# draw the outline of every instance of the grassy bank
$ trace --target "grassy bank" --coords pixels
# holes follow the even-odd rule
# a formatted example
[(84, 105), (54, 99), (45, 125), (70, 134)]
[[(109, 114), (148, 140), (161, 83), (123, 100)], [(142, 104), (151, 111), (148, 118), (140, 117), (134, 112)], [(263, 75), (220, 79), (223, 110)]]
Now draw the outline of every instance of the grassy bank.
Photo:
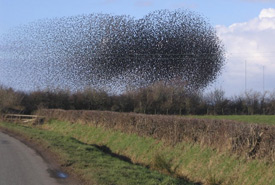
[(116, 131), (99, 126), (76, 124), (71, 124), (66, 122), (52, 121), (39, 127), (42, 129), (50, 131), (54, 131), (59, 133), (76, 139), (87, 144), (94, 144), (107, 147), (114, 153), (130, 158), (133, 163), (139, 163), (161, 171), (165, 173), (169, 173), (187, 178), (193, 181), (202, 182), (205, 184), (243, 184), (256, 185), (275, 184), (275, 180), (274, 176), (275, 172), (275, 166), (274, 162), (269, 162), (262, 160), (249, 160), (224, 152), (222, 153), (208, 147), (203, 147), (197, 144), (193, 144), (182, 142), (172, 147), (160, 141), (147, 137), (141, 137), (134, 134), (126, 134), (119, 131)]
[(127, 134), (136, 134), (142, 137), (150, 137), (168, 143), (173, 146), (182, 142), (186, 142), (193, 143), (216, 149), (222, 151), (229, 151), (241, 156), (245, 157), (270, 160), (274, 162), (275, 160), (275, 126), (271, 125), (253, 124), (228, 120), (199, 119), (181, 116), (151, 115), (131, 113), (120, 113), (109, 111), (85, 111), (53, 109), (41, 109), (37, 114), (45, 117), (49, 119), (54, 119), (62, 121), (66, 121), (72, 123), (78, 123), (98, 127), (103, 127), (107, 129), (117, 130)]
[[(208, 147), (182, 142), (172, 147), (160, 141), (147, 137), (141, 137), (134, 134), (127, 134), (98, 126), (78, 124), (74, 124), (52, 120), (44, 125), (33, 127), (25, 127), (18, 125), (0, 123), (1, 126), (24, 133), (35, 139), (42, 138), (49, 144), (50, 148), (59, 152), (64, 160), (64, 165), (71, 167), (85, 179), (93, 179), (99, 184), (182, 184), (187, 183), (186, 181), (169, 177), (149, 170), (139, 165), (132, 165), (131, 163), (137, 163), (162, 172), (171, 176), (177, 176), (206, 184), (233, 184), (237, 185), (241, 184), (254, 185), (258, 185), (275, 184), (275, 163), (262, 160), (249, 160), (224, 152), (219, 152)], [(119, 158), (130, 161), (130, 163), (118, 159)]]
[[(66, 167), (71, 170), (71, 173), (76, 173), (79, 177), (85, 181), (85, 184), (96, 184), (105, 185), (114, 184), (120, 185), (143, 184), (157, 185), (160, 184), (194, 184), (182, 179), (176, 178), (154, 171), (152, 171), (140, 165), (133, 165), (130, 160), (125, 161), (127, 158), (123, 156), (114, 154), (109, 150), (107, 146), (100, 146), (96, 144), (98, 142), (88, 143), (84, 140), (78, 140), (80, 137), (73, 137), (73, 135), (68, 133), (73, 128), (69, 126), (69, 124), (57, 122), (51, 122), (50, 124), (46, 124), (41, 128), (30, 126), (6, 123), (0, 123), (0, 127), (7, 129), (10, 131), (18, 133), (32, 139), (33, 141), (41, 143), (47, 147), (50, 150), (56, 153), (62, 160), (62, 166)], [(90, 133), (87, 129), (87, 133), (96, 135), (93, 137), (100, 137), (99, 135), (103, 133), (102, 138), (106, 137), (106, 133), (94, 132)], [(56, 126), (66, 128), (63, 133), (59, 128), (54, 132)], [(82, 129), (86, 129), (85, 128), (74, 130), (81, 135)]]
[(194, 115), (190, 116), (187, 116), (192, 118), (209, 119), (227, 120), (231, 120), (240, 122), (253, 123), (260, 124), (275, 125), (275, 115), (215, 115), (205, 115), (203, 116)]

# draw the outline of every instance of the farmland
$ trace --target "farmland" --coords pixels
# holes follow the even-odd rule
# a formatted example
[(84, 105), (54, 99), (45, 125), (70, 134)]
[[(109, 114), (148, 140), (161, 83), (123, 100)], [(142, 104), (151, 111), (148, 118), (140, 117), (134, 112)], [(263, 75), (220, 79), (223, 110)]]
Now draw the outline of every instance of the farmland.
[(195, 115), (190, 115), (192, 116), (187, 116), (193, 118), (205, 119), (209, 119), (228, 120), (232, 120), (242, 122), (251, 123), (260, 124), (275, 125), (275, 116), (273, 115), (215, 115), (205, 115), (201, 116)]
[[(106, 128), (104, 125), (84, 124), (79, 122), (72, 123), (64, 121), (59, 121), (51, 119), (44, 124), (35, 126), (27, 125), (23, 126), (14, 124), (1, 123), (1, 127), (15, 131), (33, 138), (33, 140), (45, 140), (48, 148), (57, 152), (63, 159), (63, 166), (67, 166), (72, 170), (77, 173), (89, 184), (93, 180), (100, 184), (107, 184), (111, 183), (116, 184), (180, 184), (196, 182), (200, 182), (204, 184), (253, 184), (257, 185), (264, 184), (274, 184), (275, 180), (273, 176), (275, 169), (274, 162), (263, 159), (250, 159), (244, 156), (233, 154), (229, 151), (221, 151), (214, 148), (196, 143), (184, 141), (171, 145), (164, 140), (160, 140), (149, 137), (142, 137), (134, 133), (129, 134), (115, 129)], [(122, 156), (138, 166), (132, 165), (117, 158), (110, 157), (110, 153), (118, 156)], [(153, 171), (158, 171), (165, 175), (159, 174)], [(142, 166), (149, 168), (152, 172)]]
[[(223, 119), (225, 116), (219, 118), (198, 116), (194, 119), (190, 116), (177, 116), (149, 115), (129, 113), (120, 113), (104, 111), (72, 111), (43, 109), (36, 113), (47, 118), (43, 125), (33, 125), (1, 124), (1, 127), (23, 133), (36, 140), (44, 140), (50, 149), (58, 152), (63, 160), (63, 165), (75, 172), (89, 184), (93, 180), (100, 184), (107, 184), (111, 182), (115, 184), (182, 184), (186, 183), (219, 184), (253, 184), (257, 185), (266, 184), (275, 184), (273, 175), (275, 171), (274, 160), (274, 128), (273, 124), (252, 124)], [(113, 156), (117, 162), (113, 162), (94, 156), (98, 152), (98, 156)], [(253, 116), (264, 123), (268, 116)], [(150, 174), (143, 178), (143, 173)], [(237, 117), (244, 120), (245, 116)], [(227, 119), (234, 118), (227, 115)], [(113, 172), (115, 168), (119, 173)], [(71, 148), (78, 148), (72, 151)]]

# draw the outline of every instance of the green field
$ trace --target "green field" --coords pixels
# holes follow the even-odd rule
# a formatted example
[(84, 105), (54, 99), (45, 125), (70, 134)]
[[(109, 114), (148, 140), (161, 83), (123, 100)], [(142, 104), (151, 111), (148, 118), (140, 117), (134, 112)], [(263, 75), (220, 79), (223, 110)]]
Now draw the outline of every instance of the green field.
[[(147, 137), (141, 137), (134, 134), (127, 134), (117, 131), (97, 126), (78, 124), (72, 124), (65, 122), (55, 121), (51, 121), (40, 126), (23, 126), (12, 124), (5, 124), (1, 123), (0, 126), (19, 131), (37, 138), (41, 138), (45, 140), (54, 148), (61, 152), (66, 163), (70, 164), (79, 173), (86, 179), (94, 179), (100, 184), (184, 184), (188, 182), (182, 179), (188, 179), (190, 181), (213, 185), (218, 184), (237, 185), (241, 184), (254, 185), (258, 185), (275, 184), (275, 166), (274, 162), (259, 160), (250, 160), (224, 152), (217, 151), (208, 147), (183, 142), (174, 146), (170, 146), (160, 141)], [(94, 146), (103, 146), (116, 155), (128, 157), (134, 164), (138, 164), (149, 167), (151, 170), (139, 165), (133, 165), (121, 160), (112, 158)], [(153, 172), (155, 170), (171, 176), (171, 177)], [(182, 177), (178, 179), (172, 177)]]
[(275, 125), (275, 115), (215, 115), (203, 115), (205, 116), (192, 115), (188, 116), (188, 117), (204, 119), (217, 119), (232, 120), (242, 122), (251, 123), (262, 124)]

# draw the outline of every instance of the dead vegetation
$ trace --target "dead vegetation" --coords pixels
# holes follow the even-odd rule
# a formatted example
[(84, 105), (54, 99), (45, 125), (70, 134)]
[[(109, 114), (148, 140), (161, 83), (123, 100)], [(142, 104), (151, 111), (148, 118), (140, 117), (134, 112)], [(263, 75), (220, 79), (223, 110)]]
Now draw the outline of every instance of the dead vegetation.
[(23, 124), (30, 124), (35, 125), (44, 123), (45, 117), (41, 116), (33, 115), (15, 114), (2, 114), (0, 119), (6, 122), (20, 123)]
[(239, 155), (245, 156), (250, 159), (267, 159), (275, 162), (275, 126), (242, 123), (226, 120), (219, 120), (199, 119), (176, 116), (152, 115), (148, 115), (132, 113), (119, 113), (107, 111), (81, 111), (71, 110), (67, 111), (59, 109), (42, 109), (37, 112), (38, 115), (47, 117), (49, 119), (55, 119), (77, 123), (98, 126), (102, 126), (106, 128), (114, 129), (122, 131), (126, 133), (134, 133), (140, 136), (149, 136), (166, 142), (173, 145), (183, 141), (187, 141), (204, 145), (210, 146), (218, 150), (225, 151), (230, 151)]

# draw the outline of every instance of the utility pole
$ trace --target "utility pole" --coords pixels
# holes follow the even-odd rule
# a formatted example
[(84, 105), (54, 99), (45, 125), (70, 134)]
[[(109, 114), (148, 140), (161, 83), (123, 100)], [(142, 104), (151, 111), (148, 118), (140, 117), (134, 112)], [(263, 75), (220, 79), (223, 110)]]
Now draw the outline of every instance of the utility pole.
[(265, 78), (264, 73), (265, 66), (263, 66), (263, 94), (265, 90), (265, 84), (264, 81), (265, 79), (264, 76)]
[(245, 92), (246, 94), (247, 86), (247, 61), (245, 59)]

